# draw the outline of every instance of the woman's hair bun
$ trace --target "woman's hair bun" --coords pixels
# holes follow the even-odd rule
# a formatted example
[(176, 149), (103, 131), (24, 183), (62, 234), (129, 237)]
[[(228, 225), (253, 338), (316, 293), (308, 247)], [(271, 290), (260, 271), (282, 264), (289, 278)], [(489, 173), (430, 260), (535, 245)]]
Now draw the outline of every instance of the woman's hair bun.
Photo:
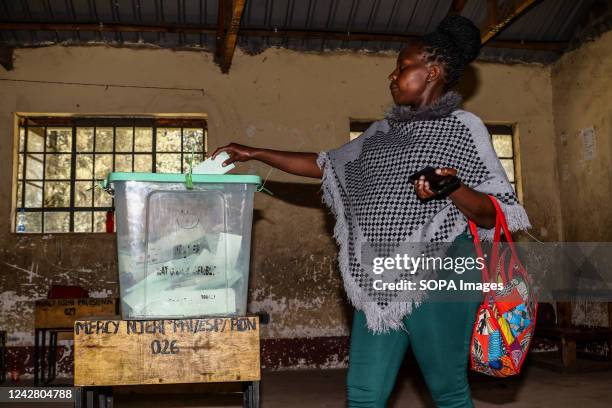
[(466, 64), (474, 60), (478, 55), (481, 47), (480, 32), (479, 28), (469, 19), (459, 15), (448, 15), (440, 22), (436, 30), (440, 34), (446, 36), (457, 48), (460, 52)]

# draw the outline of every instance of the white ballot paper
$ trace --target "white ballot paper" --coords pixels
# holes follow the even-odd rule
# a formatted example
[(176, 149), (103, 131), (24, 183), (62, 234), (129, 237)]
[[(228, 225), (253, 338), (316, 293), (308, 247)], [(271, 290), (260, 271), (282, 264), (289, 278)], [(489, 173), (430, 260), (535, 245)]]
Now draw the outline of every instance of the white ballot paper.
[(218, 234), (208, 234), (190, 242), (197, 242), (199, 251), (185, 256), (173, 256), (172, 244), (176, 242), (176, 236), (171, 235), (150, 243), (144, 279), (128, 288), (122, 299), (132, 310), (133, 314), (152, 316), (190, 316), (206, 314), (236, 313), (235, 293), (233, 287), (242, 277), (242, 273), (236, 268), (243, 237), (235, 234), (221, 233)]
[(233, 163), (223, 167), (222, 163), (230, 157), (226, 152), (221, 152), (216, 156), (214, 160), (210, 157), (205, 160), (194, 167), (193, 166), (192, 174), (224, 174), (236, 167)]

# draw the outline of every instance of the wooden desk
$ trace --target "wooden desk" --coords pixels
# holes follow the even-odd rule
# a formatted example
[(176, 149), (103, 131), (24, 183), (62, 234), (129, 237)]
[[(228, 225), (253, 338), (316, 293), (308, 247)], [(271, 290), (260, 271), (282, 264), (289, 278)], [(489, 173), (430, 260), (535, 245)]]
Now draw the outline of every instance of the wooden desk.
[[(74, 327), (75, 339), (75, 387), (106, 387), (120, 385), (163, 384), (229, 382), (241, 382), (244, 386), (244, 407), (255, 408), (259, 405), (260, 357), (259, 318), (255, 316), (210, 317), (174, 320), (127, 321), (123, 320), (77, 320)], [(107, 406), (109, 395), (96, 396), (85, 392), (86, 399), (99, 401), (98, 405)]]
[[(107, 298), (83, 298), (81, 299), (49, 299), (36, 301), (34, 309), (35, 315), (34, 375), (34, 385), (47, 384), (55, 378), (56, 370), (56, 357), (58, 333), (64, 332), (72, 334), (74, 330), (74, 323), (77, 319), (95, 316), (113, 316), (118, 315), (119, 299)], [(47, 332), (49, 336), (49, 345), (48, 350), (46, 343)], [(45, 379), (45, 368), (49, 369)]]

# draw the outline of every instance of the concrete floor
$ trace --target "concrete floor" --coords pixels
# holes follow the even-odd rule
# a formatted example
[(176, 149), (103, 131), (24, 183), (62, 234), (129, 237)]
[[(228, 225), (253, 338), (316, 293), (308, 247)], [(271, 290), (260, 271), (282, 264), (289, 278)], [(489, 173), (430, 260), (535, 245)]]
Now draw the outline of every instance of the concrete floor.
[[(501, 407), (506, 408), (522, 408), (573, 407), (585, 408), (612, 407), (612, 371), (575, 374), (564, 374), (536, 367), (528, 367), (521, 378), (503, 379), (474, 376), (471, 381), (474, 401), (477, 408)], [(261, 408), (345, 408), (344, 390), (346, 370), (298, 371), (268, 372), (263, 374), (261, 386), (262, 398)], [(169, 408), (196, 407), (217, 408), (242, 407), (239, 394), (220, 396), (203, 395), (192, 393), (198, 389), (191, 385), (189, 390), (165, 386), (169, 388), (157, 387), (137, 390), (127, 388), (115, 390), (115, 408), (151, 408), (156, 407)], [(401, 373), (389, 406), (395, 408), (407, 408), (434, 407), (419, 373), (413, 368), (407, 367)]]

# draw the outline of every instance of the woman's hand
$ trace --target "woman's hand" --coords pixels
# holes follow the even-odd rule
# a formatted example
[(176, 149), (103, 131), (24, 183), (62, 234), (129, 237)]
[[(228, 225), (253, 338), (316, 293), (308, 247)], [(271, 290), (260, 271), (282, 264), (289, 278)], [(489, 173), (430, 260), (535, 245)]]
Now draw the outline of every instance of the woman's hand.
[(309, 152), (290, 152), (273, 150), (246, 146), (235, 143), (230, 144), (217, 148), (211, 156), (214, 159), (220, 152), (227, 152), (230, 157), (223, 162), (221, 166), (226, 166), (235, 162), (242, 162), (250, 160), (257, 160), (276, 168), (289, 173), (301, 176), (320, 178), (323, 176), (323, 172), (318, 166), (316, 162), (318, 154)]
[(214, 159), (219, 153), (223, 152), (227, 152), (230, 157), (222, 163), (223, 167), (235, 162), (242, 162), (247, 161), (253, 159), (254, 153), (256, 149), (251, 147), (242, 145), (235, 143), (229, 143), (231, 144), (217, 148), (210, 157)]
[[(481, 227), (488, 228), (493, 228), (495, 225), (496, 215), (496, 211), (494, 206), (487, 195), (471, 188), (463, 184), (458, 188), (447, 196), (452, 200), (454, 204), (468, 219), (472, 220)], [(430, 188), (429, 183), (422, 175), (414, 184), (415, 191), (419, 198), (425, 200), (436, 195)], [(438, 168), (435, 173), (442, 176), (456, 176), (457, 170), (452, 168)]]
[[(416, 195), (422, 200), (426, 200), (430, 198), (435, 196), (435, 193), (430, 189), (430, 185), (423, 174), (414, 184)], [(457, 170), (452, 168), (437, 168), (435, 172), (437, 175), (444, 176), (454, 176), (457, 174)]]

